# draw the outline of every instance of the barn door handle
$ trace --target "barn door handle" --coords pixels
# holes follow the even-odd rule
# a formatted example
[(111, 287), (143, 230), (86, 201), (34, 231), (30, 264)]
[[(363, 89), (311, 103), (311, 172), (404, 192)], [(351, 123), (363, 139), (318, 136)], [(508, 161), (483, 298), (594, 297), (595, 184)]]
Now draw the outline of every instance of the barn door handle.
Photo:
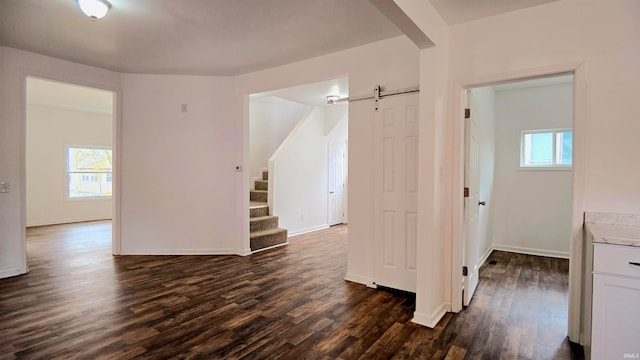
[(639, 266), (640, 266), (640, 263), (638, 262), (629, 262), (630, 265)]
[(478, 203), (480, 207), (480, 205), (485, 206), (486, 204), (486, 202), (485, 201), (481, 201)]

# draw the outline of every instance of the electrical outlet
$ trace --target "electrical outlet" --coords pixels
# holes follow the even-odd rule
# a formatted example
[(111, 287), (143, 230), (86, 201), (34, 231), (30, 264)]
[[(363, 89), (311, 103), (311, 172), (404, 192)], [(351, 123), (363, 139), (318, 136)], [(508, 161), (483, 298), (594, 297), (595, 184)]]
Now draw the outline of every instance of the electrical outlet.
[(10, 182), (0, 181), (0, 193), (9, 193), (10, 187)]

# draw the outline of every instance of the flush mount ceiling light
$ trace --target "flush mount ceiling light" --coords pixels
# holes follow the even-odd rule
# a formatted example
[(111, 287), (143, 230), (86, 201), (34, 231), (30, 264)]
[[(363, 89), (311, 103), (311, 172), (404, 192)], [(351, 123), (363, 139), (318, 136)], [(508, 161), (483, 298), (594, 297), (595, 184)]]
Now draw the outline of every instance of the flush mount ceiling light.
[(108, 1), (104, 0), (76, 0), (77, 3), (82, 12), (94, 20), (100, 19), (106, 15), (108, 11), (111, 7), (111, 5)]
[(341, 97), (338, 95), (328, 95), (327, 97), (326, 95), (327, 104), (332, 104), (336, 102)]
[(348, 97), (342, 98), (338, 95), (329, 95), (325, 97), (328, 105), (336, 104), (342, 102), (348, 101)]

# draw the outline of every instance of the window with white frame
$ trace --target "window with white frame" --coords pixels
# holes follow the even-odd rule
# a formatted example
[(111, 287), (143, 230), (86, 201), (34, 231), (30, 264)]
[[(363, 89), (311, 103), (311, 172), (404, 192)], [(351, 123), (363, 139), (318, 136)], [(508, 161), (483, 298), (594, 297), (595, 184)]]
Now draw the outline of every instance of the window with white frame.
[(67, 166), (68, 182), (67, 193), (69, 198), (112, 197), (112, 150), (107, 148), (96, 148), (74, 147), (67, 147)]
[(520, 166), (524, 168), (548, 167), (569, 168), (572, 166), (572, 158), (573, 138), (571, 129), (555, 129), (553, 130), (539, 130), (523, 131), (521, 135), (521, 151)]

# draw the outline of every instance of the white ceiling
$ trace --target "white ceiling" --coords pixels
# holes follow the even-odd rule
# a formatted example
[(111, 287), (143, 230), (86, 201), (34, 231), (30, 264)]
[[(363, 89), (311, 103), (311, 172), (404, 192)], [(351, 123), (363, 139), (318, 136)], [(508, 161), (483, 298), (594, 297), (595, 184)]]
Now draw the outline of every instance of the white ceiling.
[(348, 78), (341, 78), (331, 80), (299, 86), (256, 94), (250, 95), (254, 98), (259, 98), (267, 96), (276, 96), (287, 100), (312, 106), (335, 106), (346, 105), (347, 101), (333, 105), (327, 105), (326, 96), (331, 95), (337, 95), (344, 98), (349, 96), (348, 87)]
[(112, 8), (104, 19), (93, 21), (80, 11), (74, 0), (1, 0), (0, 5), (0, 45), (17, 48), (121, 72), (136, 73), (220, 75), (235, 75), (306, 59), (403, 34), (367, 0), (110, 0)]
[[(236, 75), (302, 60), (392, 37), (402, 35), (400, 30), (367, 0), (110, 0), (112, 8), (104, 19), (93, 21), (80, 12), (74, 0), (0, 0), (0, 45), (12, 47), (120, 72), (137, 73), (213, 75)], [(556, 0), (429, 0), (448, 23), (454, 24), (550, 2)]]
[(27, 104), (48, 106), (70, 110), (106, 114), (112, 114), (113, 92), (81, 86), (64, 83), (36, 78), (30, 76), (27, 80)]
[[(208, 75), (235, 75), (286, 64), (392, 37), (402, 35), (400, 30), (367, 0), (110, 0), (112, 8), (104, 19), (93, 21), (80, 12), (74, 0), (0, 0), (0, 45), (17, 48), (63, 59), (125, 73), (181, 74)], [(449, 25), (551, 2), (556, 0), (429, 0)], [(299, 102), (317, 106), (326, 104), (325, 96), (337, 85), (346, 97), (347, 79), (340, 79), (299, 88), (280, 90), (278, 96)], [(71, 100), (56, 99), (55, 104), (71, 103)], [(104, 110), (105, 106), (95, 103), (90, 108)]]
[(478, 19), (531, 7), (559, 0), (430, 0), (432, 4), (442, 17), (449, 25), (453, 25)]

